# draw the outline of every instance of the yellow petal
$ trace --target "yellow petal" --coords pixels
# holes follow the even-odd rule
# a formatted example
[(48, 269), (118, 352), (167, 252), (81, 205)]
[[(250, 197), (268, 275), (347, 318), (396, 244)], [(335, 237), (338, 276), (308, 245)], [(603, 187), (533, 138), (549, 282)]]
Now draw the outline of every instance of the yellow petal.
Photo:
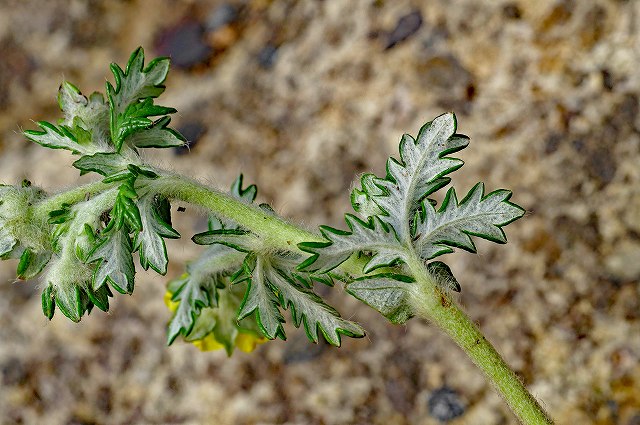
[(224, 348), (224, 345), (218, 342), (214, 337), (213, 332), (201, 339), (191, 342), (198, 348), (202, 351), (212, 351), (222, 349)]
[(172, 301), (172, 297), (173, 295), (170, 291), (166, 291), (164, 297), (164, 301), (166, 305), (171, 312), (175, 312), (179, 306), (179, 302), (177, 301)]
[(236, 338), (235, 344), (237, 348), (244, 352), (248, 353), (253, 351), (259, 343), (260, 344), (266, 342), (266, 338), (258, 337), (250, 333), (240, 332)]

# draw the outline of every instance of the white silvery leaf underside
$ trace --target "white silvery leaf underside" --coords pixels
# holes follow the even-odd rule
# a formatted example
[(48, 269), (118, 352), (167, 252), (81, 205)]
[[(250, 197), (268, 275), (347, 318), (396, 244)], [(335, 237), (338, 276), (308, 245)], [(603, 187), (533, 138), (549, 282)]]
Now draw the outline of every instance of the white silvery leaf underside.
[(510, 202), (511, 192), (507, 190), (496, 190), (484, 196), (484, 187), (483, 183), (477, 183), (463, 200), (458, 202), (454, 188), (449, 190), (441, 206), (437, 211), (430, 203), (424, 201), (424, 216), (417, 225), (415, 247), (420, 256), (425, 259), (430, 259), (442, 254), (452, 252), (452, 247), (457, 247), (472, 252), (476, 252), (476, 248), (470, 236), (477, 236), (498, 243), (506, 243), (506, 237), (501, 227), (506, 225), (521, 217), (525, 212), (522, 208)]
[[(379, 218), (393, 227), (400, 241), (407, 243), (412, 238), (411, 226), (415, 213), (419, 208), (421, 200), (449, 182), (444, 176), (463, 166), (463, 161), (445, 156), (468, 146), (469, 140), (466, 136), (456, 134), (456, 118), (451, 112), (438, 117), (421, 128), (416, 139), (407, 134), (403, 135), (400, 144), (400, 161), (391, 157), (387, 163), (387, 177), (383, 179), (376, 178), (368, 182), (363, 181), (364, 191), (368, 193), (370, 199), (383, 210)], [(378, 190), (372, 185), (378, 185)]]
[(394, 232), (390, 231), (385, 224), (375, 217), (367, 223), (352, 215), (346, 213), (345, 218), (351, 232), (346, 232), (327, 227), (321, 227), (323, 235), (332, 243), (304, 243), (299, 245), (302, 250), (316, 254), (304, 263), (308, 270), (325, 273), (333, 269), (349, 258), (354, 252), (365, 252), (373, 254), (365, 267), (364, 272), (367, 273), (377, 268), (393, 264), (398, 260), (404, 260), (406, 251), (398, 241)]

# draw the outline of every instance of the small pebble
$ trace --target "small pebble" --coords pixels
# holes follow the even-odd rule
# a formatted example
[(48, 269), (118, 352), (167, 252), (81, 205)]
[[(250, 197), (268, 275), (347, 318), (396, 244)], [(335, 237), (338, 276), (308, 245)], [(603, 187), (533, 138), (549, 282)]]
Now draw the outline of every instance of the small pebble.
[(418, 31), (422, 27), (423, 20), (421, 12), (416, 10), (404, 16), (399, 19), (395, 28), (388, 35), (386, 49), (390, 49), (407, 39)]
[(226, 3), (219, 6), (212, 11), (207, 18), (205, 26), (207, 31), (212, 32), (217, 30), (225, 26), (233, 23), (237, 20), (238, 16), (238, 9), (233, 4)]
[(429, 398), (428, 405), (429, 414), (440, 422), (448, 422), (464, 414), (465, 410), (463, 405), (456, 391), (450, 388), (445, 386), (434, 391)]
[(156, 43), (157, 49), (160, 54), (170, 57), (172, 66), (185, 69), (191, 68), (206, 63), (212, 54), (212, 50), (209, 45), (205, 43), (204, 30), (201, 24), (195, 21), (186, 21), (164, 31), (160, 36)]
[(277, 59), (277, 47), (271, 44), (268, 44), (262, 48), (258, 53), (257, 58), (259, 66), (264, 69), (270, 69), (274, 66)]

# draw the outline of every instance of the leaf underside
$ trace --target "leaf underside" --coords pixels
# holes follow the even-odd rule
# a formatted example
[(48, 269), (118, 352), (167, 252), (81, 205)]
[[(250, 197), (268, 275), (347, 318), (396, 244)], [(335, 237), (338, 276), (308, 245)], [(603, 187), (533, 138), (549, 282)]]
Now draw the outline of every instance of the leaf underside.
[(312, 255), (300, 265), (300, 269), (328, 272), (355, 254), (367, 256), (368, 260), (363, 269), (364, 277), (351, 282), (347, 287), (348, 292), (379, 311), (393, 322), (400, 323), (412, 316), (406, 305), (406, 276), (402, 273), (371, 273), (382, 267), (400, 265), (412, 257), (419, 257), (425, 262), (426, 270), (435, 281), (447, 290), (460, 291), (460, 286), (444, 263), (436, 262), (426, 265), (427, 261), (458, 248), (476, 253), (476, 247), (471, 237), (475, 236), (499, 243), (506, 243), (506, 238), (502, 227), (521, 217), (525, 211), (510, 201), (511, 191), (497, 190), (485, 195), (483, 183), (477, 183), (459, 203), (454, 188), (449, 189), (440, 207), (429, 196), (450, 182), (448, 175), (462, 166), (464, 162), (449, 155), (467, 147), (470, 139), (456, 132), (457, 125), (455, 115), (449, 112), (422, 126), (416, 139), (405, 134), (400, 141), (400, 160), (390, 158), (387, 163), (387, 174), (383, 179), (368, 173), (360, 179), (361, 187), (353, 190), (351, 197), (353, 207), (360, 217), (349, 214), (345, 216), (349, 232), (322, 226), (321, 231), (326, 241), (299, 244), (300, 249)]

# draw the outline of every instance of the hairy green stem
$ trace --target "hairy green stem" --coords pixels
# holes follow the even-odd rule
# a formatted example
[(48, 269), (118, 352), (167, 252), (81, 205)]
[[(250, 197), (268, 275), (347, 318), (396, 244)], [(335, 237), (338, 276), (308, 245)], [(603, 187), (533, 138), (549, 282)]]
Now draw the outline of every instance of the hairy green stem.
[[(412, 287), (412, 298), (415, 312), (421, 317), (435, 323), (461, 347), (471, 359), (485, 374), (492, 384), (507, 402), (515, 414), (526, 425), (553, 424), (553, 422), (515, 374), (470, 319), (447, 294), (443, 292), (431, 278), (422, 262), (417, 258), (407, 264), (417, 281)], [(180, 177), (166, 178), (167, 187), (171, 191), (167, 195), (195, 205), (199, 205), (216, 214), (233, 220), (243, 227), (264, 238), (267, 243), (277, 249), (296, 250), (297, 243), (322, 240), (319, 236), (299, 228), (277, 217), (268, 215), (256, 207), (242, 203), (225, 194), (213, 191), (207, 187)], [(364, 263), (359, 259), (353, 258), (341, 265), (341, 270), (356, 277), (361, 274)]]
[(89, 197), (102, 192), (114, 186), (114, 183), (104, 183), (101, 181), (94, 182), (79, 186), (74, 188), (45, 198), (33, 206), (33, 210), (34, 218), (46, 222), (49, 216), (49, 212), (55, 210), (59, 209), (65, 204), (75, 204)]
[[(154, 184), (154, 188), (168, 198), (180, 200), (203, 208), (221, 217), (230, 219), (246, 229), (260, 236), (266, 245), (275, 249), (298, 252), (297, 244), (304, 242), (324, 242), (322, 237), (294, 225), (277, 216), (268, 214), (256, 205), (244, 203), (225, 193), (214, 190), (197, 182), (185, 178), (181, 176), (167, 176), (159, 178)], [(341, 265), (341, 271), (352, 276), (360, 276), (367, 259), (353, 257)]]
[(498, 392), (504, 399), (521, 422), (526, 425), (553, 424), (553, 422), (533, 396), (528, 391), (522, 382), (506, 363), (497, 351), (476, 326), (447, 293), (443, 291), (430, 276), (423, 263), (419, 258), (414, 258), (407, 263), (416, 281), (411, 287), (411, 301), (416, 315), (437, 325), (466, 353), (476, 366), (480, 368)]
[[(408, 266), (416, 281), (410, 288), (413, 307), (416, 315), (434, 323), (455, 341), (477, 366), (481, 369), (521, 422), (527, 425), (548, 424), (554, 423), (515, 374), (470, 319), (456, 304), (447, 293), (443, 292), (430, 276), (421, 260), (416, 257), (408, 262)], [(274, 249), (290, 251), (298, 251), (297, 245), (302, 242), (323, 241), (320, 236), (298, 227), (274, 215), (268, 214), (256, 206), (244, 203), (229, 195), (215, 190), (184, 177), (160, 172), (161, 177), (153, 182), (154, 190), (168, 198), (183, 201), (202, 208), (222, 218), (230, 219), (262, 238), (266, 244)], [(95, 182), (47, 198), (34, 206), (34, 214), (38, 217), (44, 217), (50, 211), (61, 207), (63, 203), (74, 204), (113, 186), (99, 182)], [(339, 267), (342, 272), (354, 277), (360, 276), (367, 259), (353, 256)]]

